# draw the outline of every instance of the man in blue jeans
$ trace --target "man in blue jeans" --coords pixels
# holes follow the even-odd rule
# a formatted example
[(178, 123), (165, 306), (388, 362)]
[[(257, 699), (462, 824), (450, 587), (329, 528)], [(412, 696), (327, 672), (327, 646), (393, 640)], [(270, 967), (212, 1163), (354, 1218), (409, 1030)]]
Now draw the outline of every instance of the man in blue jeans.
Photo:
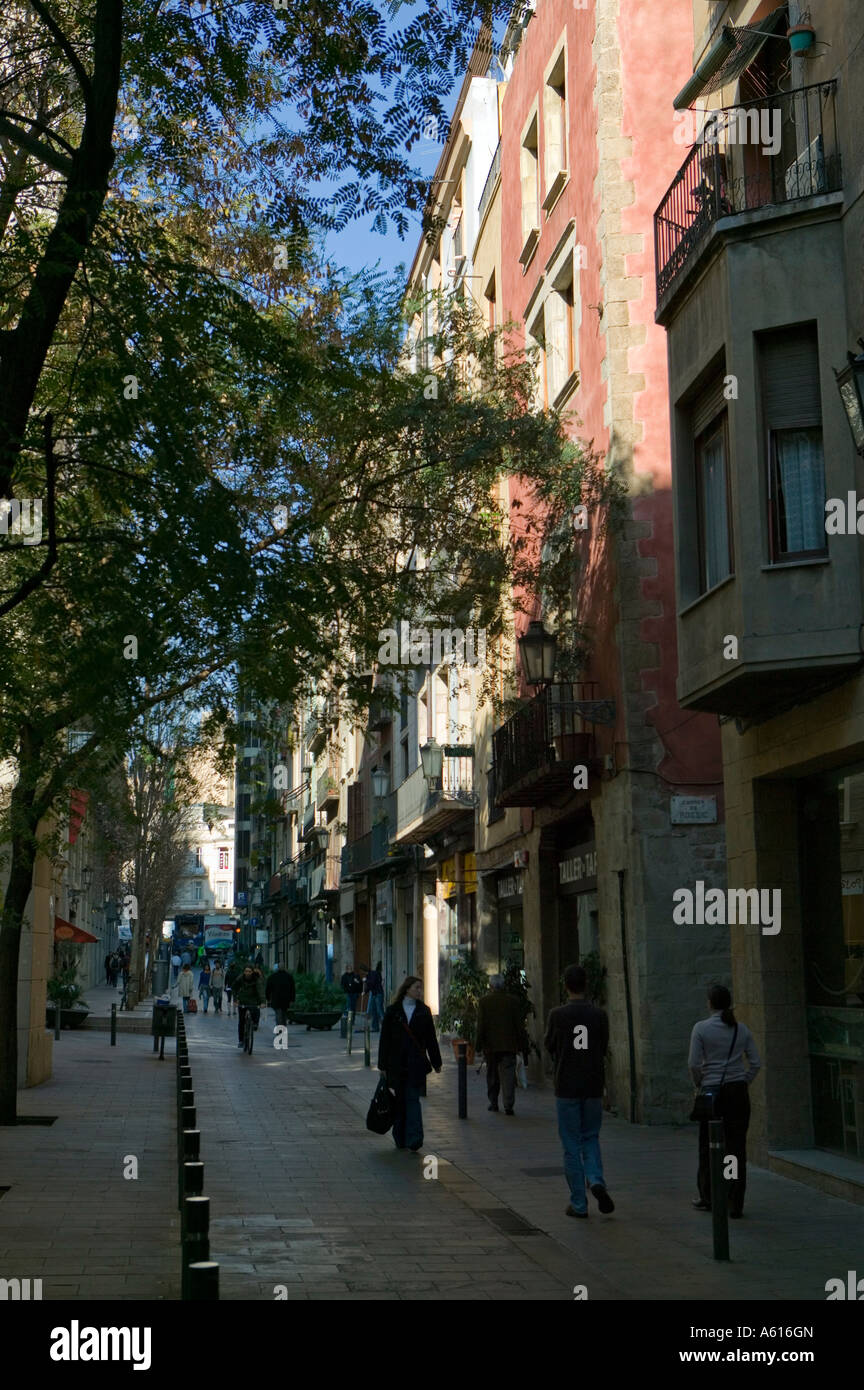
[(559, 1133), (564, 1151), (564, 1167), (570, 1190), (570, 1203), (565, 1211), (569, 1217), (588, 1218), (586, 1185), (596, 1198), (601, 1213), (608, 1214), (615, 1208), (604, 1181), (599, 1136), (602, 1120), (602, 1098), (604, 1086), (604, 1061), (608, 1045), (608, 1018), (605, 1011), (588, 1002), (585, 995), (587, 976), (583, 967), (575, 965), (567, 968), (563, 977), (569, 1002), (550, 1012), (544, 1043), (554, 1060), (556, 1103)]

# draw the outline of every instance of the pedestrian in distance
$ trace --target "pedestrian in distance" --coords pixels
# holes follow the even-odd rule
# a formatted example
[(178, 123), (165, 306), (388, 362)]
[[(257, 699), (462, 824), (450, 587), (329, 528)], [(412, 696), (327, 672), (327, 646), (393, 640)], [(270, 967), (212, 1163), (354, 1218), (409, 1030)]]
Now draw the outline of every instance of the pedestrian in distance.
[(210, 994), (214, 1004), (214, 1013), (221, 1014), (222, 1010), (222, 1002), (223, 992), (225, 985), (225, 974), (221, 964), (218, 959), (211, 970), (210, 987)]
[(111, 981), (111, 953), (107, 953), (104, 960), (104, 964), (106, 979), (106, 985), (110, 985)]
[(183, 1012), (187, 1014), (189, 1006), (189, 1001), (192, 996), (194, 987), (194, 979), (190, 963), (182, 965), (177, 985), (179, 995), (182, 1001)]
[[(728, 1179), (727, 1199), (729, 1216), (736, 1219), (742, 1217), (746, 1183), (746, 1139), (750, 1116), (749, 1087), (761, 1068), (761, 1060), (749, 1028), (735, 1019), (729, 989), (716, 983), (708, 992), (709, 1017), (696, 1023), (692, 1031), (688, 1063), (696, 1090), (706, 1088), (714, 1091), (714, 1116), (724, 1122), (724, 1155), (735, 1156), (738, 1176)], [(710, 1173), (709, 1121), (703, 1118), (699, 1123), (699, 1157), (697, 1174), (698, 1198), (691, 1203), (697, 1210), (710, 1211), (712, 1199)]]
[(368, 995), (367, 1013), (371, 1032), (380, 1032), (380, 1024), (384, 1014), (382, 964), (380, 960), (373, 970), (368, 971), (364, 983), (365, 989)]
[(120, 962), (117, 952), (112, 952), (109, 967), (109, 982), (112, 987), (116, 987), (120, 968)]
[(491, 991), (479, 999), (476, 1044), (477, 1050), (484, 1054), (487, 1070), (488, 1109), (496, 1113), (499, 1109), (499, 1096), (503, 1091), (504, 1113), (509, 1116), (514, 1115), (517, 1053), (527, 1054), (528, 1040), (523, 1024), (520, 1002), (514, 995), (504, 992), (504, 976), (495, 973), (490, 980)]
[(191, 965), (191, 957), (190, 952), (185, 948), (181, 955), (181, 965)]
[(418, 1151), (423, 1143), (421, 1097), (426, 1095), (426, 1077), (432, 1070), (441, 1073), (442, 1061), (431, 1012), (422, 999), (422, 979), (409, 975), (401, 985), (392, 1003), (384, 1013), (379, 1046), (378, 1069), (385, 1075), (388, 1087), (395, 1093), (396, 1115), (393, 1127), (393, 1138), (397, 1148)]
[(563, 1148), (565, 1173), (570, 1191), (570, 1201), (565, 1214), (577, 1218), (588, 1218), (586, 1184), (595, 1197), (601, 1213), (608, 1214), (615, 1208), (605, 1184), (599, 1138), (603, 1111), (604, 1063), (608, 1045), (608, 1018), (605, 1012), (586, 999), (587, 976), (583, 967), (571, 964), (563, 975), (569, 1003), (550, 1011), (544, 1043), (553, 1058), (558, 1129)]
[(176, 984), (182, 964), (180, 955), (175, 952), (171, 958), (172, 972), (172, 983)]
[(293, 1004), (296, 996), (296, 990), (293, 976), (284, 967), (277, 965), (266, 981), (265, 992), (266, 1001), (274, 1011), (277, 1025), (287, 1025), (287, 1012)]
[(265, 1001), (265, 987), (261, 972), (248, 964), (233, 985), (234, 998), (238, 1007), (238, 1048), (244, 1048), (244, 1031), (247, 1010), (251, 1010), (254, 1024), (257, 1030), (260, 1018), (260, 1009)]
[(205, 959), (199, 976), (198, 993), (199, 998), (203, 1001), (203, 1012), (207, 1014), (210, 996), (211, 984), (211, 972), (209, 962)]
[(225, 974), (225, 990), (228, 1007), (228, 1015), (236, 1014), (237, 1010), (236, 1000), (234, 996), (234, 987), (238, 978), (242, 973), (242, 967), (235, 957), (228, 967)]
[(363, 987), (363, 980), (352, 967), (347, 968), (341, 978), (340, 984), (346, 996), (346, 1013), (356, 1013), (358, 1003)]

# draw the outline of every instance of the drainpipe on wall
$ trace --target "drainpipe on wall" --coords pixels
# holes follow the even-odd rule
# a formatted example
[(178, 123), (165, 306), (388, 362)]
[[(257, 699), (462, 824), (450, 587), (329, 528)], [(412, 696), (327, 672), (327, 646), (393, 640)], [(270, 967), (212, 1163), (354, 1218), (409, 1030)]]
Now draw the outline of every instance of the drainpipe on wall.
[(621, 933), (622, 959), (624, 982), (629, 1056), (630, 1100), (629, 1118), (631, 1123), (636, 1123), (636, 1064), (631, 995), (627, 946), (625, 892), (624, 884), (625, 870), (618, 870), (619, 910)]

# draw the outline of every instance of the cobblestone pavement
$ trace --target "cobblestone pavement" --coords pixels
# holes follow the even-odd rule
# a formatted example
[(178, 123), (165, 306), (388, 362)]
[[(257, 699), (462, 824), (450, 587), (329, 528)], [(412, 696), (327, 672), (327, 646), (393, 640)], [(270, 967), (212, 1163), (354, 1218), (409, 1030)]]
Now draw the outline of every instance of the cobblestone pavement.
[[(864, 1209), (751, 1167), (745, 1219), (730, 1225), (732, 1264), (716, 1264), (711, 1257), (711, 1218), (692, 1211), (696, 1127), (637, 1127), (607, 1116), (601, 1136), (607, 1182), (617, 1204), (614, 1215), (576, 1223), (563, 1215), (567, 1201), (551, 1091), (532, 1087), (517, 1095), (516, 1117), (487, 1113), (483, 1077), (469, 1069), (469, 1119), (457, 1120), (455, 1061), (447, 1047), (443, 1075), (431, 1077), (424, 1107), (425, 1145), (416, 1156), (365, 1130), (365, 1113), (378, 1073), (364, 1067), (362, 1036), (350, 1058), (339, 1035), (288, 1027), (286, 1049), (274, 1049), (272, 1016), (265, 1010), (252, 1057), (236, 1049), (236, 1019), (200, 1014), (186, 1019), (207, 1194), (211, 1200), (211, 1256), (221, 1265), (221, 1297), (231, 1300), (573, 1300), (575, 1285), (585, 1285), (590, 1300), (778, 1299), (825, 1300), (825, 1281), (864, 1266)], [(10, 1187), (0, 1202), (0, 1277), (42, 1278), (44, 1299), (172, 1299), (178, 1296), (179, 1231), (175, 1205), (174, 1062), (158, 1063), (149, 1038), (122, 1034), (113, 1050), (104, 1032), (63, 1033), (52, 1081), (20, 1096), (22, 1113), (58, 1115), (55, 1125), (0, 1129), (0, 1183)], [(122, 1178), (126, 1155), (138, 1157), (138, 1180)]]

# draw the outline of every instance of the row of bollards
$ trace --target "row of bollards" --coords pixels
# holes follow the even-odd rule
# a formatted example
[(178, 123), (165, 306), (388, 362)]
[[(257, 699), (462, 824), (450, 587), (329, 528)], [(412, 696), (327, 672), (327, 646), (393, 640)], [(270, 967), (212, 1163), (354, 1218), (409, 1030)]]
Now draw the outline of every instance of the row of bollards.
[(181, 1218), (181, 1299), (185, 1301), (219, 1301), (219, 1265), (209, 1259), (209, 1198), (203, 1195), (204, 1165), (200, 1158), (200, 1131), (196, 1126), (197, 1117), (183, 1013), (177, 1013), (177, 1125), (178, 1147), (178, 1206)]

